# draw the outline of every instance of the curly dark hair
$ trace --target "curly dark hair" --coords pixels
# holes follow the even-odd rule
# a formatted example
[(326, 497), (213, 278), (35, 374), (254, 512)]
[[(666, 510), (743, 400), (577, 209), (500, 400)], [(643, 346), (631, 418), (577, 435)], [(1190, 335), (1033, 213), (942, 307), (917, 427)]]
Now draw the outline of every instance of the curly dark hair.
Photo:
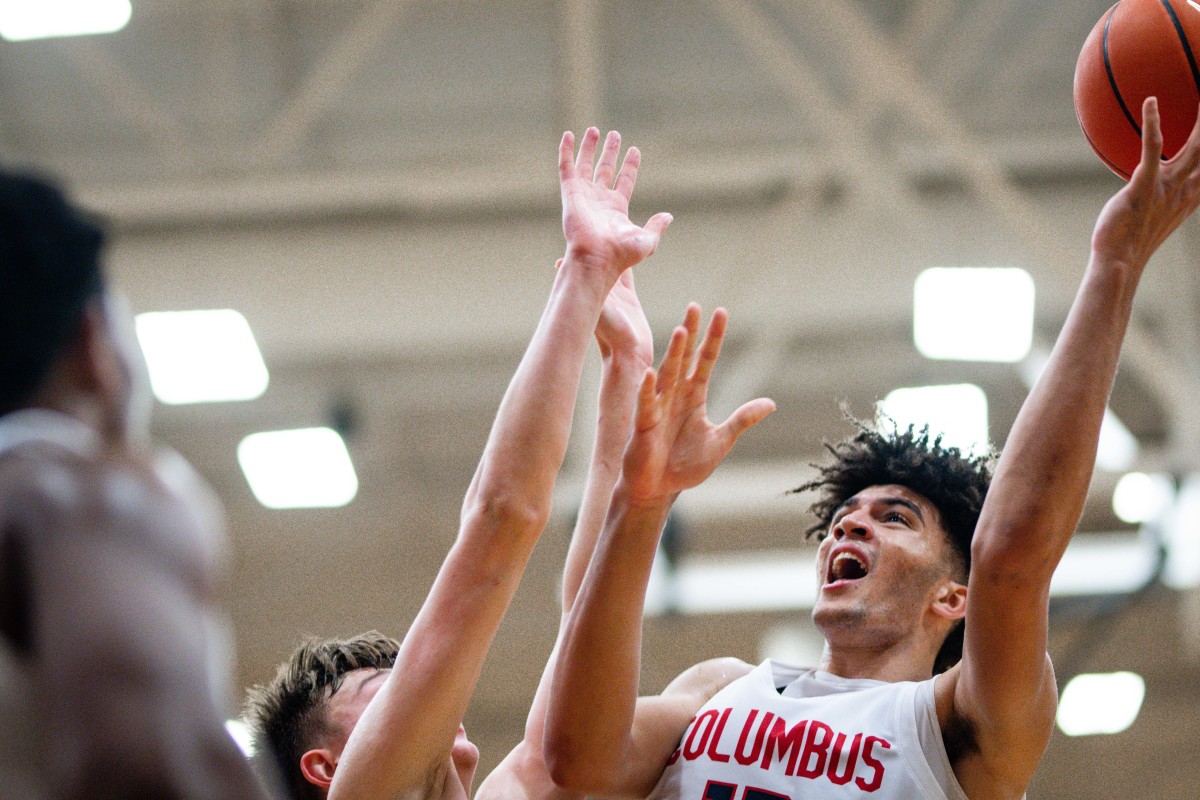
[[(964, 581), (969, 574), (971, 562), (971, 542), (991, 480), (992, 453), (977, 456), (963, 453), (956, 447), (942, 447), (942, 435), (932, 436), (927, 425), (919, 429), (912, 425), (903, 430), (894, 425), (888, 432), (847, 415), (856, 430), (855, 434), (834, 445), (824, 444), (834, 459), (833, 463), (817, 467), (818, 477), (797, 488), (792, 492), (817, 491), (819, 497), (809, 508), (818, 521), (805, 532), (809, 538), (823, 539), (828, 533), (837, 509), (847, 500), (870, 486), (893, 484), (904, 486), (928, 499), (937, 510), (955, 557), (958, 577)], [(935, 664), (935, 674), (944, 671), (962, 659), (963, 627), (960, 623), (953, 629), (941, 646)]]
[(308, 639), (298, 646), (289, 659), (279, 667), (273, 680), (268, 684), (255, 686), (248, 690), (243, 716), (255, 735), (255, 764), (270, 782), (280, 781), (289, 796), (301, 800), (320, 800), (324, 795), (304, 778), (299, 768), (300, 759), (326, 730), (325, 712), (329, 698), (338, 691), (346, 673), (363, 668), (383, 669), (394, 666), (399, 648), (399, 642), (376, 631), (371, 631), (346, 639)]
[(0, 170), (0, 415), (18, 409), (35, 394), (56, 359), (77, 334), (86, 302), (104, 291), (100, 260), (105, 236), (100, 226), (72, 204), (61, 190), (44, 179)]

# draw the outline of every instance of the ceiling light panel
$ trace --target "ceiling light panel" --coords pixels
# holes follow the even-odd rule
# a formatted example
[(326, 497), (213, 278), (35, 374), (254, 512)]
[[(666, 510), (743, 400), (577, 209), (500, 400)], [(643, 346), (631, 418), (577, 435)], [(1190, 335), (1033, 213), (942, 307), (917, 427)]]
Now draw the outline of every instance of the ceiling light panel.
[(914, 343), (921, 354), (930, 359), (996, 362), (1017, 362), (1025, 358), (1031, 349), (1034, 317), (1034, 283), (1028, 272), (1015, 268), (932, 268), (921, 272), (914, 285), (913, 327)]
[(264, 506), (273, 509), (342, 507), (352, 501), (357, 494), (358, 480), (349, 453), (341, 436), (329, 427), (255, 433), (243, 439), (237, 449), (238, 461), (256, 499)]
[(13, 42), (48, 38), (113, 33), (126, 27), (132, 15), (131, 0), (0, 0), (0, 38)]
[(249, 325), (244, 316), (231, 309), (143, 313), (136, 317), (137, 336), (148, 365), (152, 389), (161, 402), (172, 405), (206, 402), (248, 400), (260, 397), (267, 388), (269, 377), (266, 367)]
[(972, 384), (954, 384), (904, 388), (893, 390), (879, 403), (878, 414), (881, 424), (888, 425), (891, 419), (901, 431), (911, 424), (919, 430), (928, 424), (933, 437), (941, 435), (943, 447), (957, 447), (965, 452), (984, 453), (988, 446), (988, 406), (986, 394), (980, 387)]

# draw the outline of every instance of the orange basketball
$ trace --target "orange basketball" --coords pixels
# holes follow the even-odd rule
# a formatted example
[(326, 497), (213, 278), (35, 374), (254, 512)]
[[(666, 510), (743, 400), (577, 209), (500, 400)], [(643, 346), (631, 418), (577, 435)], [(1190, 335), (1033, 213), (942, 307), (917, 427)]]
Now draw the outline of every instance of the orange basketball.
[(1143, 100), (1150, 95), (1158, 98), (1163, 138), (1163, 156), (1170, 159), (1185, 143), (1195, 122), (1200, 101), (1200, 2), (1189, 0), (1120, 0), (1103, 15), (1086, 39), (1078, 59), (1074, 79), (1074, 101), (1077, 117), (1089, 143), (1106, 165), (1123, 178), (1128, 179), (1140, 160), (1142, 109)]

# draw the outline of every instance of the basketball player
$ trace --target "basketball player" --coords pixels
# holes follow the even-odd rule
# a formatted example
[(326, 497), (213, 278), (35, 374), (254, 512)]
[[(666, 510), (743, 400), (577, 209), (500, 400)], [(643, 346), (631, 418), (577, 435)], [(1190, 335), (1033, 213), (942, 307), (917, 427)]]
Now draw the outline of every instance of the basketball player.
[[(704, 417), (704, 395), (683, 377), (689, 349), (676, 350), (659, 371), (658, 384), (643, 383), (635, 428), (601, 539), (568, 625), (551, 695), (545, 745), (550, 774), (564, 787), (593, 794), (699, 800), (748, 800), (857, 797), (1010, 799), (1022, 797), (1050, 737), (1057, 700), (1055, 677), (1046, 650), (1049, 584), (1078, 521), (1093, 468), (1097, 439), (1138, 281), (1152, 253), (1200, 202), (1200, 123), (1177, 158), (1163, 164), (1157, 103), (1145, 102), (1142, 160), (1130, 182), (1105, 205), (1093, 232), (1091, 256), (1080, 289), (1048, 365), (1016, 419), (975, 526), (970, 511), (988, 483), (983, 466), (910, 430), (890, 436), (867, 430), (833, 450), (837, 461), (813, 483), (823, 494), (815, 509), (827, 526), (816, 560), (820, 589), (812, 616), (828, 642), (817, 671), (767, 662), (756, 668), (729, 658), (697, 666), (677, 679), (670, 694), (636, 705), (643, 597), (659, 531), (677, 493), (704, 480), (725, 454)], [(934, 677), (936, 659), (948, 635), (965, 620), (962, 660)]]
[[(469, 798), (479, 755), (460, 725), (490, 644), (517, 587), (528, 558), (549, 517), (554, 480), (564, 458), (583, 361), (593, 330), (600, 340), (605, 363), (597, 458), (605, 462), (592, 471), (579, 526), (598, 530), (630, 422), (636, 382), (651, 359), (649, 333), (628, 270), (654, 252), (671, 216), (658, 213), (641, 228), (629, 221), (628, 208), (640, 163), (640, 153), (631, 147), (618, 173), (619, 135), (610, 132), (597, 162), (598, 130), (586, 131), (575, 159), (573, 134), (563, 135), (559, 164), (567, 250), (556, 274), (548, 305), (504, 398), (462, 509), (460, 532), (403, 644), (373, 634), (347, 642), (311, 643), (301, 648), (270, 685), (252, 690), (249, 706), (254, 727), (269, 741), (291, 796), (298, 798)], [(541, 760), (541, 723), (546, 691), (541, 689), (532, 711), (525, 741), (487, 785), (487, 794), (521, 792), (546, 798), (553, 788)], [(564, 584), (564, 603), (571, 603), (595, 538), (594, 532), (572, 543)]]
[(178, 456), (152, 454), (145, 443), (149, 398), (129, 313), (107, 288), (101, 265), (103, 233), (50, 185), (29, 177), (0, 172), (0, 720), (0, 793), (29, 798), (252, 798), (264, 795), (241, 753), (225, 731), (220, 706), (227, 680), (223, 633), (214, 622), (213, 603), (223, 544), (215, 501)]

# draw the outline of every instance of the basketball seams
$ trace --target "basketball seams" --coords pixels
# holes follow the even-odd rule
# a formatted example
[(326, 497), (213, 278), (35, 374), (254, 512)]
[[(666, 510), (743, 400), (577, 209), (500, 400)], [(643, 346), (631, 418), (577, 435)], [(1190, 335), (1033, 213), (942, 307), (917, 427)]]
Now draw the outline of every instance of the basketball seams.
[(1198, 94), (1200, 94), (1200, 71), (1182, 23), (1177, 14), (1170, 0), (1159, 0), (1166, 12), (1179, 39), (1190, 68), (1194, 83)]
[(1104, 65), (1112, 92), (1119, 105), (1120, 109), (1138, 137), (1141, 138), (1141, 128), (1134, 118), (1121, 93), (1111, 64), (1109, 49), (1109, 34), (1112, 21), (1120, 4), (1119, 0), (1109, 11), (1108, 16), (1105, 21), (1102, 42), (1102, 52)]

